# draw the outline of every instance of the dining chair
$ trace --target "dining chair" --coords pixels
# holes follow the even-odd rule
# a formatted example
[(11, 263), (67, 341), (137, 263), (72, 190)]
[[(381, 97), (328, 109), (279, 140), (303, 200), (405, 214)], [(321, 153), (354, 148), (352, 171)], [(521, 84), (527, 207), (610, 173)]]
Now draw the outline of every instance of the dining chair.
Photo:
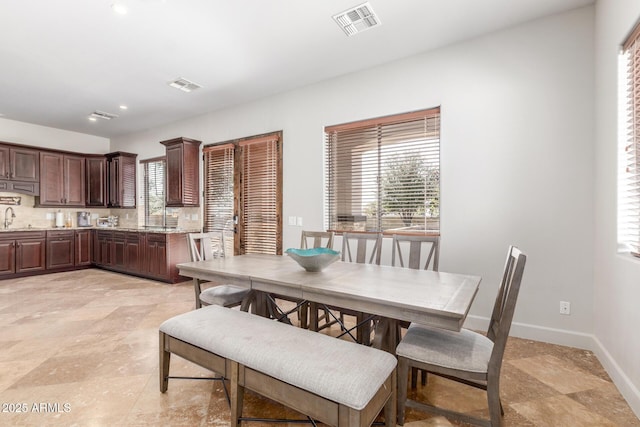
[(318, 248), (322, 247), (332, 249), (333, 247), (333, 242), (335, 233), (330, 231), (311, 231), (303, 230), (301, 233), (301, 240), (300, 247), (301, 249)]
[[(272, 304), (269, 307), (271, 317), (287, 322), (288, 316), (292, 313), (297, 311), (299, 326), (306, 329), (309, 328), (308, 317), (308, 313), (310, 309), (320, 309), (317, 305), (304, 300), (275, 295), (270, 296)], [(334, 233), (327, 231), (314, 231), (302, 230), (301, 237), (300, 249), (305, 249), (318, 248), (322, 247), (332, 249), (333, 245)], [(292, 302), (296, 304), (294, 308), (286, 311), (280, 308), (277, 303), (276, 299)]]
[[(392, 248), (391, 265), (405, 268), (438, 271), (439, 265), (439, 254), (440, 240), (439, 236), (410, 235), (394, 234), (392, 237)], [(414, 367), (411, 370), (411, 388), (417, 387), (418, 374), (421, 373), (421, 384), (426, 386), (427, 373)], [(397, 334), (398, 340), (402, 335), (402, 328), (406, 329), (410, 326), (410, 322), (402, 321), (397, 321), (398, 329)]]
[[(502, 360), (512, 322), (527, 256), (514, 246), (510, 246), (503, 274), (486, 335), (466, 329), (456, 332), (412, 323), (396, 350), (398, 361), (398, 424), (403, 426), (406, 406), (420, 411), (442, 415), (449, 418), (468, 423), (487, 426), (501, 426), (504, 413), (500, 398), (499, 385)], [(435, 375), (459, 382), (486, 391), (490, 418), (487, 420), (407, 398), (408, 371), (411, 367), (416, 367)]]
[[(233, 307), (241, 305), (244, 298), (249, 294), (250, 290), (246, 288), (228, 284), (223, 284), (209, 287), (203, 290), (201, 286), (204, 281), (199, 280), (193, 280), (196, 302), (196, 309), (200, 308), (204, 305), (218, 305), (226, 307)], [(191, 261), (199, 261), (226, 257), (224, 232), (220, 231), (212, 231), (203, 233), (189, 233), (188, 236)]]
[(439, 265), (439, 254), (440, 238), (437, 236), (424, 236), (395, 234), (392, 237), (392, 252), (391, 265), (415, 269), (420, 269), (438, 271)]
[[(326, 310), (332, 320), (330, 320), (326, 315), (324, 324), (320, 325), (316, 316), (314, 324), (309, 326), (313, 330), (321, 330), (335, 324), (339, 324), (342, 332), (339, 337), (348, 335), (357, 342), (366, 345), (370, 345), (371, 341), (372, 316), (368, 314), (335, 306), (330, 306), (324, 305), (320, 307)], [(341, 261), (345, 262), (366, 263), (379, 265), (381, 259), (382, 233), (374, 233), (346, 232), (342, 234), (342, 244)], [(344, 318), (345, 314), (356, 318), (356, 325), (350, 328), (345, 325)], [(355, 328), (356, 336), (354, 337), (352, 332)], [(334, 312), (338, 312), (337, 316)]]

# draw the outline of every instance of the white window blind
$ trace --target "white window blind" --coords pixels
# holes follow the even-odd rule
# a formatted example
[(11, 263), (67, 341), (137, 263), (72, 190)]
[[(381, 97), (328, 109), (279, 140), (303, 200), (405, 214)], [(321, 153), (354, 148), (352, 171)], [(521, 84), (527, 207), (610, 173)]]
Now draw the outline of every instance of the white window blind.
[(440, 206), (440, 170), (439, 163), (440, 129), (440, 108), (425, 110), (334, 126), (325, 127), (326, 159), (326, 201), (328, 229), (338, 231), (386, 231), (390, 233), (439, 234)]
[(626, 102), (627, 129), (626, 140), (621, 153), (621, 179), (619, 187), (619, 241), (628, 247), (633, 255), (640, 256), (640, 28), (637, 24), (623, 46), (623, 58), (626, 71)]

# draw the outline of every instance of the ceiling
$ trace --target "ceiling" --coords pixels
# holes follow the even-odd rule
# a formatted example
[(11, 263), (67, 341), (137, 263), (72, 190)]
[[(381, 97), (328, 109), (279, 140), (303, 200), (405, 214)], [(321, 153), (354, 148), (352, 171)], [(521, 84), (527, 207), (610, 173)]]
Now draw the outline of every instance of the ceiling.
[[(548, 15), (593, 3), (586, 0), (368, 0), (382, 24), (348, 38), (333, 20), (332, 16), (365, 2), (353, 0), (118, 0), (129, 8), (126, 15), (116, 14), (111, 6), (116, 0), (1, 0), (0, 5), (0, 117), (110, 138), (150, 128), (278, 93), (415, 54)], [(171, 88), (167, 83), (181, 76), (201, 85), (201, 89), (188, 93)], [(88, 116), (95, 110), (118, 114), (116, 119), (89, 121)]]

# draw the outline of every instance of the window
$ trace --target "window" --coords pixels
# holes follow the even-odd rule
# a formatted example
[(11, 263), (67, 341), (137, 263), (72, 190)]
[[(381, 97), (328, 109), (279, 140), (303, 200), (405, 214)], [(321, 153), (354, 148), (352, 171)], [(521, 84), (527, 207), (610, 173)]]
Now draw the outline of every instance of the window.
[(326, 190), (327, 228), (336, 231), (380, 231), (392, 233), (438, 234), (440, 215), (440, 169), (439, 165), (440, 125), (440, 107), (431, 109), (333, 126), (325, 127), (326, 157)]
[(620, 116), (624, 118), (626, 123), (625, 136), (621, 145), (619, 162), (620, 166), (620, 175), (618, 205), (618, 241), (635, 256), (640, 256), (640, 25), (636, 25), (623, 45), (620, 70), (626, 74), (622, 79), (624, 93), (621, 99), (625, 99), (624, 110)]
[(204, 231), (223, 230), (228, 241), (234, 243), (234, 250), (226, 252), (236, 254), (255, 253), (282, 254), (282, 138), (281, 131), (203, 147), (205, 184)]
[(145, 218), (145, 226), (152, 226), (163, 227), (167, 226), (166, 221), (165, 196), (165, 157), (141, 161), (144, 167), (144, 196)]

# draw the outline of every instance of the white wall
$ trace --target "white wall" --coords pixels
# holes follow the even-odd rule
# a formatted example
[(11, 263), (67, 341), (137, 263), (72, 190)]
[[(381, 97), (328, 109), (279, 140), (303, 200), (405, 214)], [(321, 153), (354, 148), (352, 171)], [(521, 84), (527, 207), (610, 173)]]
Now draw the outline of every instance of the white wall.
[(35, 146), (41, 148), (47, 148), (79, 152), (86, 154), (103, 154), (109, 152), (110, 146), (110, 140), (106, 138), (68, 131), (42, 126), (0, 118), (0, 141)]
[[(508, 244), (517, 244), (530, 255), (514, 328), (515, 334), (587, 348), (592, 327), (593, 203), (593, 8), (587, 7), (371, 69), (316, 84), (256, 102), (231, 108), (112, 141), (112, 149), (139, 152), (141, 159), (163, 154), (163, 147), (158, 141), (183, 135), (210, 143), (277, 130), (284, 130), (284, 216), (303, 216), (305, 229), (323, 228), (323, 126), (442, 105), (442, 238), (441, 269), (483, 275), (483, 284), (473, 308), (471, 321), (481, 323), (490, 312)], [(284, 225), (284, 248), (297, 245), (301, 228), (288, 226)], [(559, 316), (559, 300), (572, 302), (572, 316)]]
[(637, 329), (640, 322), (640, 260), (617, 254), (616, 230), (617, 154), (618, 129), (617, 60), (621, 44), (640, 16), (640, 2), (633, 0), (598, 0), (596, 7), (596, 66), (596, 98), (595, 109), (597, 120), (596, 133), (595, 206), (595, 254), (594, 297), (595, 304), (594, 317), (594, 332), (597, 344), (596, 353), (637, 415), (640, 416), (640, 334)]

